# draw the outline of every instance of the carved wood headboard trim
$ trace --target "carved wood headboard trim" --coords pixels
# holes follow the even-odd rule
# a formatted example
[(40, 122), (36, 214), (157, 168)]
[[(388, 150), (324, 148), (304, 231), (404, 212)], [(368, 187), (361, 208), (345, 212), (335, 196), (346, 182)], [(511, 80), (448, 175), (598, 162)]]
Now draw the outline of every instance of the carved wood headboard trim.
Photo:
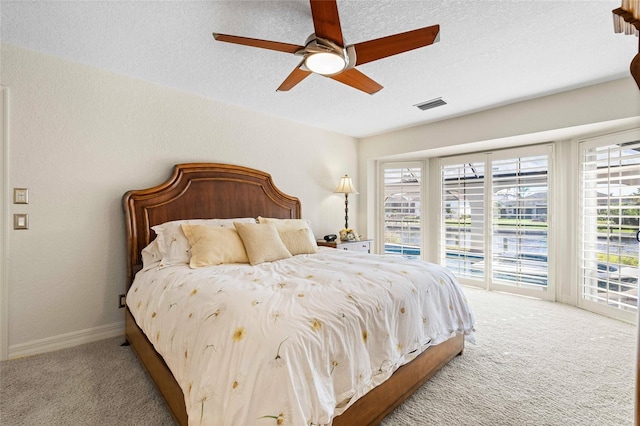
[(134, 275), (142, 266), (141, 251), (156, 237), (151, 227), (165, 222), (182, 219), (192, 219), (254, 217), (301, 218), (301, 207), (299, 199), (281, 192), (274, 184), (269, 174), (255, 169), (234, 165), (214, 163), (187, 163), (175, 165), (172, 176), (165, 182), (152, 188), (128, 191), (123, 198), (127, 237), (127, 254), (128, 276), (127, 288), (131, 285)]

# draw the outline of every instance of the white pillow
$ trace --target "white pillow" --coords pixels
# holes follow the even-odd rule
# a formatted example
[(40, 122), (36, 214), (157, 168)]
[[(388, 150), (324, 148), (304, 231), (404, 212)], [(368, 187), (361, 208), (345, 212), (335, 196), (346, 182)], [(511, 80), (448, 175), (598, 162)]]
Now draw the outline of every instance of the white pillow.
[(162, 256), (161, 267), (179, 264), (188, 264), (191, 258), (190, 245), (188, 240), (181, 228), (181, 224), (189, 224), (213, 226), (228, 227), (233, 227), (233, 222), (250, 223), (256, 223), (255, 218), (238, 218), (234, 219), (198, 219), (178, 220), (165, 223), (151, 227), (157, 235), (158, 248)]
[[(312, 230), (311, 229), (309, 220), (303, 219), (288, 219), (266, 218), (258, 216), (258, 222), (261, 224), (271, 223), (275, 225), (287, 249), (293, 254), (314, 253), (317, 251), (317, 243)], [(304, 245), (305, 249), (298, 245), (295, 247), (291, 245), (293, 241), (298, 242), (297, 238), (293, 240), (291, 238), (283, 237), (284, 232), (301, 230), (299, 229), (304, 229), (308, 230), (306, 235), (308, 242)]]
[(161, 261), (162, 257), (158, 246), (158, 242), (157, 237), (148, 245), (142, 250), (141, 255), (143, 264), (142, 269), (145, 270), (155, 265)]
[(235, 227), (243, 242), (251, 265), (256, 265), (265, 262), (269, 262), (292, 257), (291, 255), (281, 240), (276, 227), (272, 224), (253, 224), (236, 222)]
[(245, 248), (235, 228), (219, 226), (214, 226), (183, 224), (181, 226), (191, 246), (191, 256), (189, 264), (191, 268), (233, 263), (250, 263)]

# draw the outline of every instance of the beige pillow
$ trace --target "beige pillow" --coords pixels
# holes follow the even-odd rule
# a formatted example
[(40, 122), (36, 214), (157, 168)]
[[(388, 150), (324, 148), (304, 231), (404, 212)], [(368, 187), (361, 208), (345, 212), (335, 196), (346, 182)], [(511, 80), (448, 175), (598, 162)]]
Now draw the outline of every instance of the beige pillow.
[(283, 259), (291, 257), (291, 253), (287, 250), (280, 237), (274, 224), (258, 224), (236, 223), (234, 225), (244, 244), (249, 261), (251, 265)]
[(242, 241), (234, 228), (201, 225), (181, 224), (181, 227), (191, 246), (191, 256), (189, 264), (191, 268), (232, 263), (250, 263)]
[(191, 255), (189, 242), (181, 228), (181, 224), (216, 226), (221, 226), (234, 229), (233, 222), (239, 222), (256, 223), (255, 218), (237, 218), (233, 219), (195, 219), (179, 220), (168, 222), (151, 227), (157, 235), (158, 246), (162, 259), (161, 266), (168, 266), (182, 263), (186, 264), (190, 262)]
[(285, 246), (292, 255), (317, 253), (317, 244), (314, 239), (310, 238), (310, 229), (297, 229), (299, 230), (280, 231), (279, 234)]
[[(275, 225), (286, 247), (292, 254), (313, 253), (317, 252), (317, 243), (310, 227), (309, 221), (305, 219), (282, 219), (258, 217), (258, 221), (260, 224), (271, 223)], [(305, 229), (309, 231), (305, 234), (309, 242), (304, 246), (308, 249), (313, 246), (313, 251), (307, 250), (297, 253), (293, 253), (300, 248), (298, 246), (294, 247), (289, 245), (290, 239), (283, 236), (284, 232), (301, 230), (299, 229)]]

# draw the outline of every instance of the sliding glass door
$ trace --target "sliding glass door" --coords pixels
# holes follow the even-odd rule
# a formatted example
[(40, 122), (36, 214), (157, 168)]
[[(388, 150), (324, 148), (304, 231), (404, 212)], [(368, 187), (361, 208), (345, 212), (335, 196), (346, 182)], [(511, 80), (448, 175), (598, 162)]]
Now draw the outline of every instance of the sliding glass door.
[(441, 239), (440, 243), (441, 263), (451, 270), (459, 278), (464, 278), (472, 285), (484, 286), (485, 268), (485, 222), (486, 216), (485, 183), (486, 158), (481, 155), (464, 158), (457, 157), (443, 161), (441, 167)]
[(550, 282), (548, 247), (549, 228), (550, 170), (551, 146), (540, 146), (446, 158), (440, 160), (441, 182), (440, 261), (455, 273), (459, 279), (467, 284), (540, 297), (546, 297)]
[(549, 282), (548, 265), (548, 242), (549, 174), (549, 154), (543, 151), (542, 153), (522, 152), (518, 156), (513, 152), (502, 152), (492, 155), (491, 213), (492, 275), (491, 283), (494, 287), (503, 286), (508, 288), (519, 287), (537, 291), (546, 290)]

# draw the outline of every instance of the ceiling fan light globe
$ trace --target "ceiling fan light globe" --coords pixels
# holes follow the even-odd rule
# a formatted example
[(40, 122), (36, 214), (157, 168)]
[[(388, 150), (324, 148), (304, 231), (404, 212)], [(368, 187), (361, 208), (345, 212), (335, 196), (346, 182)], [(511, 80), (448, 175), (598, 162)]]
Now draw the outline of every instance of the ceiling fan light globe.
[(312, 72), (323, 75), (332, 75), (344, 70), (346, 63), (345, 59), (341, 56), (335, 53), (326, 52), (312, 53), (306, 57), (304, 62), (306, 67)]

